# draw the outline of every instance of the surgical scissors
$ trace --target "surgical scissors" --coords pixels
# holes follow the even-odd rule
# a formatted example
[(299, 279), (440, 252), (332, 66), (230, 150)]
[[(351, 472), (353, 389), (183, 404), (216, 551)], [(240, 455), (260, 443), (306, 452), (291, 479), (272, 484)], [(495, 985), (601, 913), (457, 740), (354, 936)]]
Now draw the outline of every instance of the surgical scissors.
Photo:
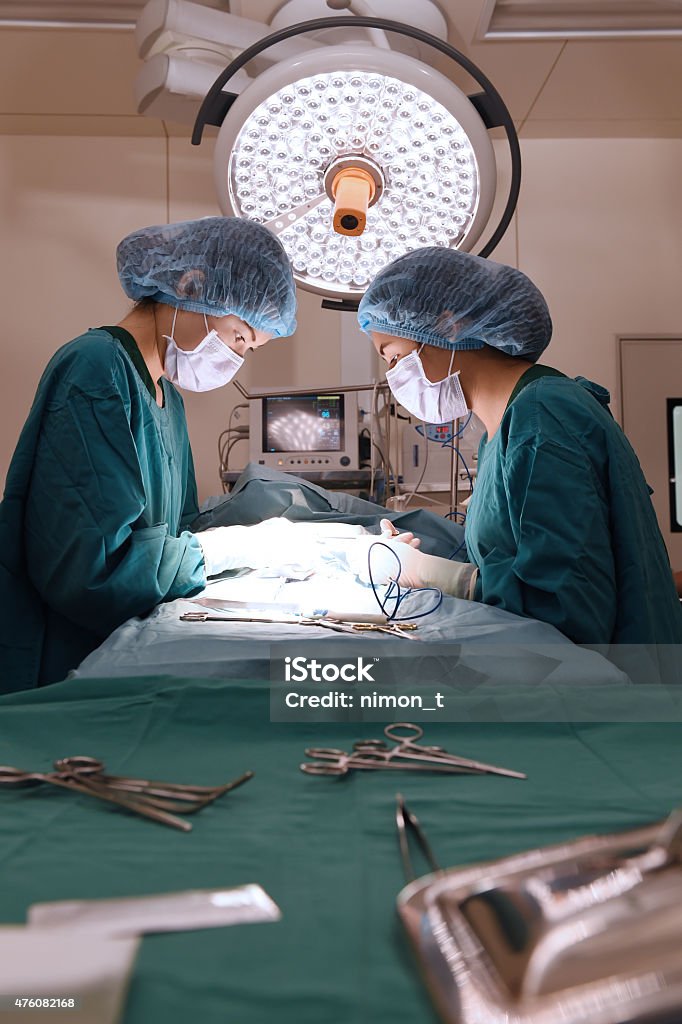
[(435, 759), (442, 763), (459, 766), (461, 770), (489, 774), (494, 774), (523, 779), (527, 778), (526, 774), (520, 772), (465, 758), (449, 753), (443, 747), (419, 745), (416, 741), (423, 737), (423, 729), (415, 723), (399, 722), (390, 724), (383, 729), (386, 738), (394, 740), (395, 745), (391, 747), (383, 740), (369, 740), (355, 742), (353, 749), (364, 756), (374, 753), (387, 759), (400, 758)]

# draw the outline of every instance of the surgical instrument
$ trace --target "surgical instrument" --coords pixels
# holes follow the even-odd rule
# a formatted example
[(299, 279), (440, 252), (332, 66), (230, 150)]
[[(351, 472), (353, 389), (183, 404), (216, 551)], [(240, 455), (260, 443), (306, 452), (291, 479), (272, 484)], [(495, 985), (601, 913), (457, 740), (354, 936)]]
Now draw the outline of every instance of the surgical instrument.
[(191, 622), (219, 621), (223, 622), (258, 623), (267, 623), (300, 624), (302, 618), (285, 615), (274, 617), (258, 616), (214, 615), (206, 611), (191, 611), (180, 614), (180, 621)]
[[(448, 753), (444, 748), (437, 746), (422, 746), (414, 741), (423, 737), (423, 730), (414, 723), (399, 722), (390, 724), (384, 728), (385, 737), (396, 741), (393, 747), (378, 739), (356, 741), (350, 753), (333, 748), (307, 748), (305, 753), (316, 760), (301, 765), (301, 770), (309, 774), (342, 776), (354, 769), (365, 770), (391, 769), (396, 770), (419, 770), (450, 774), (493, 774), (522, 779), (527, 777), (524, 773), (464, 758)], [(408, 730), (406, 735), (399, 730)]]
[(304, 773), (314, 775), (345, 776), (353, 770), (364, 770), (423, 771), (442, 774), (482, 774), (476, 770), (456, 766), (426, 758), (422, 761), (417, 758), (402, 763), (392, 762), (372, 752), (366, 754), (358, 752), (349, 753), (332, 748), (306, 748), (305, 755), (316, 760), (300, 764), (300, 768)]
[[(520, 779), (528, 778), (524, 773), (465, 758), (450, 753), (440, 746), (424, 746), (414, 742), (423, 736), (423, 729), (415, 723), (398, 722), (389, 724), (384, 730), (385, 737), (396, 741), (392, 748), (383, 740), (375, 740), (359, 741), (354, 744), (354, 750), (365, 755), (372, 753), (383, 756), (387, 759), (398, 758), (427, 757), (474, 772), (489, 774), (497, 774)], [(407, 730), (407, 734), (402, 734), (400, 730)]]
[(417, 877), (412, 864), (409, 848), (408, 830), (412, 831), (419, 846), (434, 872), (441, 870), (419, 821), (415, 814), (407, 808), (402, 794), (397, 793), (396, 822), (401, 857), (406, 878), (408, 882), (412, 881)]
[(59, 771), (96, 776), (119, 788), (126, 788), (130, 786), (141, 787), (147, 790), (154, 788), (160, 788), (164, 790), (164, 796), (168, 790), (177, 795), (188, 794), (192, 799), (221, 794), (237, 787), (250, 779), (254, 773), (249, 771), (235, 780), (218, 786), (207, 786), (167, 782), (104, 774), (104, 764), (100, 760), (82, 755), (55, 760), (55, 768)]
[(337, 632), (356, 635), (361, 632), (378, 632), (409, 639), (419, 639), (410, 635), (408, 631), (414, 630), (418, 627), (412, 623), (388, 624), (361, 622), (349, 622), (323, 617), (311, 617), (282, 615), (277, 617), (253, 616), (214, 615), (207, 611), (191, 611), (180, 614), (180, 621), (191, 622), (197, 622), (218, 621), (222, 622), (283, 624), (305, 626), (317, 626)]
[(22, 786), (46, 783), (67, 789), (81, 794), (95, 797), (114, 804), (163, 824), (185, 831), (190, 831), (192, 827), (190, 823), (181, 820), (161, 809), (132, 799), (128, 799), (111, 791), (105, 791), (103, 787), (77, 782), (72, 775), (55, 772), (50, 773), (30, 772), (4, 765), (0, 769), (0, 786)]
[(103, 761), (87, 756), (75, 756), (56, 760), (54, 764), (56, 770), (74, 778), (84, 784), (135, 794), (135, 800), (156, 807), (186, 814), (193, 813), (252, 778), (254, 773), (249, 771), (235, 780), (217, 787), (195, 787), (190, 785), (151, 781), (120, 776), (106, 775)]
[(318, 626), (337, 632), (354, 634), (354, 630), (351, 624), (342, 623), (320, 618), (307, 618), (300, 616), (293, 617), (285, 616), (278, 617), (236, 616), (229, 615), (221, 616), (202, 611), (193, 611), (180, 614), (180, 621), (191, 622), (201, 622), (212, 621), (245, 623), (278, 624), (301, 626)]
[[(410, 881), (398, 898), (398, 910), (419, 958), (431, 995), (447, 1024), (479, 1024), (482, 1020), (526, 1024), (578, 1024), (599, 1019), (600, 1024), (662, 1024), (682, 1019), (682, 990), (680, 960), (682, 870), (679, 843), (682, 816), (678, 810), (663, 822), (614, 834), (591, 835), (462, 867), (441, 869), (416, 880), (409, 857), (402, 862)], [(399, 809), (396, 818), (402, 855), (412, 822)]]
[(265, 616), (268, 620), (277, 621), (280, 616), (313, 619), (324, 618), (341, 622), (385, 625), (388, 620), (387, 615), (371, 612), (338, 610), (327, 606), (323, 608), (306, 611), (300, 604), (272, 601), (243, 601), (198, 597), (189, 600), (193, 604), (200, 605), (213, 611), (224, 611), (232, 613), (251, 614), (255, 613)]
[(366, 623), (353, 623), (353, 629), (357, 632), (378, 632), (388, 634), (394, 636), (401, 636), (407, 639), (417, 640), (418, 638), (409, 634), (418, 629), (417, 623), (409, 622), (387, 622), (386, 624)]
[(193, 826), (166, 811), (182, 814), (194, 813), (224, 794), (248, 781), (255, 773), (248, 771), (235, 780), (217, 787), (195, 786), (107, 775), (102, 761), (88, 756), (76, 756), (58, 759), (54, 763), (55, 771), (50, 773), (31, 773), (7, 766), (0, 766), (0, 784), (18, 786), (40, 782), (45, 782), (111, 802), (163, 824), (189, 832)]
[(417, 629), (416, 624), (410, 623), (399, 624), (371, 622), (358, 622), (339, 620), (331, 616), (323, 618), (309, 618), (300, 621), (305, 625), (319, 625), (325, 628), (354, 635), (361, 633), (372, 633), (376, 632), (411, 639), (419, 639), (409, 635), (409, 631)]

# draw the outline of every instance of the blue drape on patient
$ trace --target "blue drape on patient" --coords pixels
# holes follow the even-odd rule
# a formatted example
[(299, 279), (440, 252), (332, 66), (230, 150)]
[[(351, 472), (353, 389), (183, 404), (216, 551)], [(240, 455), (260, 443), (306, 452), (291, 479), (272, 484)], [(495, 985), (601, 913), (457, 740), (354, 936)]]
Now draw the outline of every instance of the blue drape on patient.
[(414, 531), (420, 538), (422, 551), (443, 557), (467, 560), (462, 526), (424, 509), (396, 512), (344, 492), (329, 491), (302, 478), (252, 463), (246, 467), (229, 496), (211, 499), (204, 504), (202, 513), (192, 525), (195, 530), (239, 524), (251, 525), (275, 516), (302, 522), (341, 522), (363, 526), (373, 533), (380, 533), (380, 519), (389, 519), (401, 532)]

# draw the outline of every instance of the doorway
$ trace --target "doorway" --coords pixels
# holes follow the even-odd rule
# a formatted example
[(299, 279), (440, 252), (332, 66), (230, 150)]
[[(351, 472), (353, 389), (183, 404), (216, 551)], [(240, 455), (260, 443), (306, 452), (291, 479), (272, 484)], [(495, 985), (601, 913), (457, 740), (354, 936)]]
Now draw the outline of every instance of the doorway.
[(660, 527), (674, 570), (682, 570), (682, 435), (682, 336), (643, 336), (619, 337), (622, 408), (622, 426), (638, 457), (647, 481), (654, 491), (652, 499)]

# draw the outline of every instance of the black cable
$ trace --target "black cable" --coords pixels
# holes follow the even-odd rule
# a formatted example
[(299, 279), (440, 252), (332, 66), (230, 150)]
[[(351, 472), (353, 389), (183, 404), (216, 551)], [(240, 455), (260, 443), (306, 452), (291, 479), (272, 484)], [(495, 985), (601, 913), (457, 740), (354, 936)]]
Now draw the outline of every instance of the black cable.
[[(443, 599), (443, 592), (436, 587), (413, 588), (409, 587), (402, 591), (398, 582), (402, 569), (402, 564), (396, 551), (387, 544), (377, 541), (368, 547), (367, 558), (368, 575), (374, 596), (382, 612), (387, 618), (387, 622), (396, 622), (412, 620), (425, 617), (433, 613), (441, 606)], [(379, 584), (375, 583), (371, 567), (371, 552), (378, 546), (384, 547), (394, 555), (398, 564), (398, 578), (390, 578), (390, 585), (382, 602), (377, 592)], [(397, 617), (397, 613), (406, 599), (418, 591), (419, 593), (432, 592), (438, 594), (438, 599), (434, 607), (425, 612), (421, 612), (410, 616)], [(387, 604), (392, 598), (396, 602), (393, 611), (389, 614), (386, 609)], [(393, 598), (393, 586), (397, 591), (397, 595)]]

